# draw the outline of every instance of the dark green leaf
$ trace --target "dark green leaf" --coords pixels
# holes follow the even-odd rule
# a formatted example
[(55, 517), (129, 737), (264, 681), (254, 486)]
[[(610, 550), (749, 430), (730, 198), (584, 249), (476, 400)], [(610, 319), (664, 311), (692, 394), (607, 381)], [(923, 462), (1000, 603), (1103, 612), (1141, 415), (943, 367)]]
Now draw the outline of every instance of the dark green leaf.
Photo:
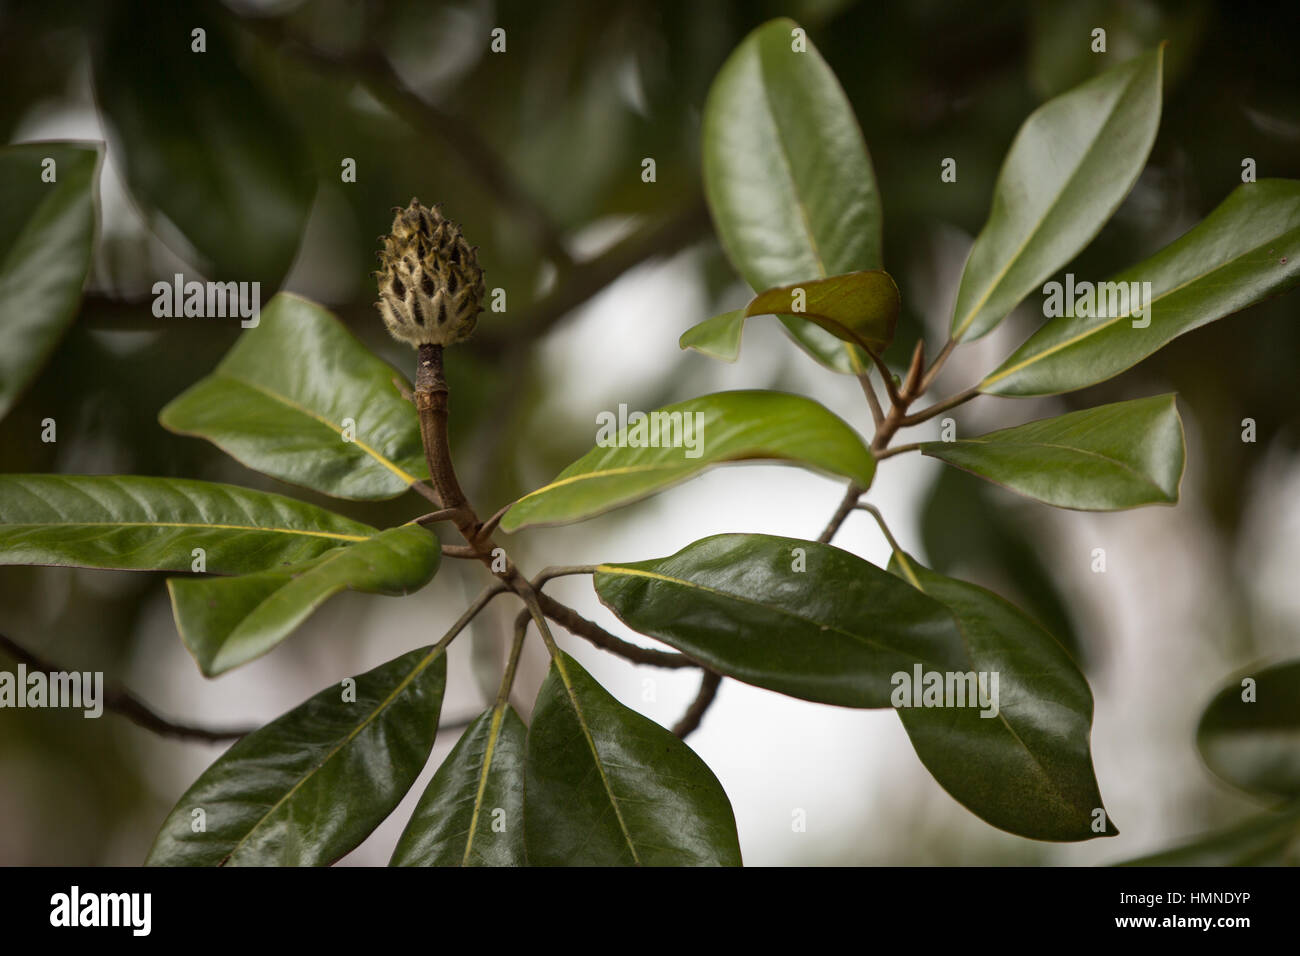
[(213, 677), (264, 654), (289, 635), (329, 598), (343, 589), (393, 595), (411, 594), (429, 582), (438, 568), (440, 553), (437, 538), (420, 525), (410, 524), (384, 531), (366, 540), (332, 550), (305, 563), (236, 577), (218, 578), (174, 578), (167, 581), (179, 634), (206, 676)]
[(472, 723), (435, 774), (397, 844), (390, 864), (396, 866), (524, 866), (524, 795), (527, 727), (509, 705), (500, 710), (490, 709)]
[[(98, 31), (93, 70), (97, 101), (123, 147), (119, 152), (132, 193), (172, 221), (206, 261), (197, 264), (214, 279), (263, 282), (268, 293), (277, 287), (291, 265), (305, 225), (315, 185), (309, 157), (295, 132), (294, 119), (284, 114), (244, 70), (215, 5), (115, 3)], [(192, 52), (192, 29), (206, 30), (206, 52)]]
[[(919, 586), (924, 593), (942, 603), (955, 617), (971, 661), (966, 684), (953, 677), (954, 697), (942, 706), (898, 706), (898, 713), (920, 759), (949, 794), (991, 825), (1034, 840), (1074, 841), (1118, 834), (1103, 808), (1089, 749), (1094, 700), (1085, 678), (1060, 644), (1027, 615), (990, 591), (931, 572), (911, 559), (895, 555), (889, 570)], [(917, 693), (914, 680), (900, 691), (900, 700), (916, 700), (905, 692)]]
[(993, 329), (1029, 293), (1081, 251), (1106, 223), (1137, 180), (1153, 144), (1160, 117), (1163, 47), (1127, 62), (1042, 105), (1023, 124), (1006, 157), (996, 185), (989, 217), (973, 246), (957, 291), (951, 334), (957, 340), (975, 339)]
[[(400, 396), (392, 382), (397, 373), (365, 348), (329, 311), (296, 295), (278, 294), (263, 310), (258, 327), (245, 331), (215, 371), (168, 404), (160, 414), (160, 422), (171, 431), (208, 439), (250, 468), (327, 494), (354, 499), (389, 499), (407, 490), (412, 482), (429, 477), (414, 406)], [(355, 439), (348, 442), (349, 420), (354, 423)]]
[(339, 545), (367, 540), (376, 529), (294, 499), (233, 486), (194, 480), (129, 476), (4, 475), (0, 477), (0, 564), (35, 564), (110, 569), (185, 571), (194, 570), (194, 549), (203, 548), (208, 573), (241, 574), (309, 560)]
[(772, 391), (734, 391), (711, 394), (663, 408), (615, 432), (612, 423), (598, 446), (562, 471), (555, 480), (516, 501), (501, 523), (502, 530), (513, 531), (526, 526), (577, 521), (647, 497), (719, 463), (755, 460), (788, 462), (854, 480), (864, 488), (870, 486), (876, 463), (856, 431), (819, 404), (803, 397)]
[(706, 355), (728, 362), (734, 362), (739, 356), (742, 332), (746, 316), (744, 310), (735, 310), (708, 319), (692, 327), (682, 334), (679, 340), (679, 346), (683, 349), (692, 348)]
[[(47, 142), (0, 148), (0, 418), (7, 414), (19, 395), (39, 371), (76, 313), (89, 267), (95, 229), (97, 172), (100, 145)], [(46, 158), (53, 160), (54, 183), (41, 181)]]
[(751, 301), (745, 311), (745, 316), (788, 313), (796, 302), (796, 293), (801, 290), (804, 298), (803, 308), (792, 316), (812, 322), (844, 341), (858, 344), (879, 354), (889, 345), (893, 338), (900, 306), (898, 289), (891, 277), (883, 270), (857, 272), (790, 284), (764, 291)]
[(425, 647), (409, 652), (356, 678), (354, 688), (347, 682), (326, 689), (264, 727), (238, 741), (199, 777), (169, 815), (145, 862), (149, 865), (257, 865), (302, 866), (329, 865), (356, 847), (391, 813), (424, 768), (435, 738), (446, 677), (445, 657), (440, 649)]
[(1185, 458), (1182, 426), (1172, 394), (1100, 406), (989, 433), (976, 438), (921, 443), (922, 453), (955, 465), (1016, 492), (1058, 507), (1096, 511), (1118, 510), (1150, 504), (1177, 502)]
[(1109, 379), (1141, 361), (1178, 336), (1289, 289), (1300, 282), (1300, 181), (1272, 179), (1241, 185), (1201, 223), (1149, 259), (1113, 277), (1113, 284), (1150, 283), (1144, 317), (1132, 318), (1133, 308), (1106, 309), (1119, 314), (1087, 318), (1062, 316), (1051, 319), (980, 384), (982, 392), (1012, 396), (1029, 396), (1072, 391)]
[(796, 697), (849, 707), (890, 707), (892, 674), (911, 671), (919, 661), (927, 670), (966, 671), (970, 664), (952, 616), (941, 604), (853, 554), (816, 542), (763, 535), (727, 534), (700, 539), (670, 557), (628, 564), (600, 565), (593, 582), (600, 599), (631, 627), (667, 643), (725, 676)]
[[(706, 193), (719, 236), (732, 263), (756, 292), (791, 283), (881, 267), (881, 208), (869, 155), (849, 102), (834, 75), (810, 41), (804, 53), (793, 50), (794, 21), (782, 18), (766, 23), (749, 34), (721, 68), (708, 95), (703, 120), (703, 167)], [(852, 373), (860, 367), (850, 347), (833, 336), (798, 319), (782, 317), (789, 332), (810, 355), (835, 370)]]
[(620, 704), (572, 658), (560, 652), (538, 694), (527, 741), (525, 836), (529, 864), (545, 866), (564, 865), (604, 866), (617, 865), (677, 866), (686, 865), (740, 865), (741, 859), (733, 812), (728, 798), (713, 773), (687, 745), (658, 724)]
[(1288, 797), (1300, 797), (1300, 658), (1244, 674), (1240, 680), (1231, 682), (1218, 693), (1203, 713), (1197, 732), (1198, 745), (1205, 762), (1221, 778), (1248, 791)]
[(1300, 866), (1300, 802), (1279, 810), (1254, 816), (1237, 825), (1209, 834), (1173, 849), (1127, 861), (1118, 865), (1139, 867), (1232, 866)]

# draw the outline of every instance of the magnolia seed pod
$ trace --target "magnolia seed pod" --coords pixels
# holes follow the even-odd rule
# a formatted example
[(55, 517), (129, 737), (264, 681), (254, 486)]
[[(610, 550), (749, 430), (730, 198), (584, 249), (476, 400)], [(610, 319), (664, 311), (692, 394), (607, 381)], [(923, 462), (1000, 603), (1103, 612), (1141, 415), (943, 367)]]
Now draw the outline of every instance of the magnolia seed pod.
[(382, 267), (376, 272), (380, 301), (375, 304), (392, 336), (416, 347), (423, 345), (448, 345), (465, 340), (473, 332), (485, 293), (484, 273), (478, 262), (477, 249), (467, 244), (458, 225), (443, 217), (439, 207), (427, 208), (414, 198), (406, 209), (397, 209), (389, 235), (380, 238), (384, 248), (377, 254)]

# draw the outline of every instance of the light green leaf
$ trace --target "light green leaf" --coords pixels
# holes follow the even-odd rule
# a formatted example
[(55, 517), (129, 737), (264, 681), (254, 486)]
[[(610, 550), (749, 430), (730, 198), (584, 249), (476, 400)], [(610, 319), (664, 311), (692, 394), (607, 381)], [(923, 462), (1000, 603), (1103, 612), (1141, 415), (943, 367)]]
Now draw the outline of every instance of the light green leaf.
[(201, 548), (208, 573), (239, 574), (307, 561), (341, 545), (363, 541), (376, 533), (374, 528), (291, 498), (228, 485), (193, 480), (132, 476), (1, 475), (0, 480), (0, 564), (33, 564), (107, 569), (191, 571), (198, 556), (193, 551)]
[(364, 541), (329, 551), (305, 563), (236, 577), (216, 578), (174, 578), (167, 581), (178, 631), (205, 676), (213, 677), (266, 653), (284, 639), (329, 598), (343, 589), (400, 596), (419, 590), (434, 577), (441, 557), (437, 538), (422, 526), (411, 524), (383, 531)]
[[(7, 414), (24, 388), (34, 379), (76, 314), (89, 267), (95, 229), (97, 171), (101, 145), (48, 142), (0, 148), (0, 418)], [(43, 182), (42, 175), (48, 170), (57, 178), (52, 182)], [(54, 166), (43, 165), (48, 158)]]
[[(882, 266), (881, 208), (868, 150), (850, 105), (835, 76), (810, 41), (805, 51), (794, 50), (794, 21), (783, 18), (764, 23), (745, 38), (721, 68), (708, 95), (703, 118), (703, 171), (707, 198), (723, 246), (733, 264), (755, 291)], [(834, 370), (853, 374), (863, 365), (850, 346), (824, 331), (797, 319), (782, 317), (788, 331), (810, 355)]]
[[(1103, 807), (1089, 749), (1094, 702), (1086, 679), (1060, 644), (1028, 615), (988, 590), (932, 572), (904, 555), (894, 555), (889, 569), (947, 607), (955, 618), (972, 664), (966, 672), (953, 675), (953, 696), (940, 706), (898, 706), (898, 713), (920, 759), (949, 794), (989, 824), (1030, 839), (1076, 841), (1118, 834)], [(928, 679), (923, 675), (919, 690), (915, 677), (900, 691), (899, 701), (914, 703)], [(941, 675), (947, 690), (949, 675)]]
[(1094, 511), (1120, 510), (1150, 504), (1176, 503), (1185, 459), (1182, 425), (1173, 394), (1115, 403), (996, 431), (976, 438), (921, 443), (921, 451), (1026, 496), (1063, 508)]
[(162, 425), (174, 432), (206, 438), (250, 468), (324, 493), (350, 499), (391, 499), (428, 475), (415, 408), (395, 390), (395, 370), (369, 352), (328, 310), (297, 296), (281, 293), (262, 312), (257, 327), (245, 331), (215, 371), (168, 404), (159, 415)]
[(700, 539), (668, 558), (625, 564), (600, 564), (593, 582), (601, 601), (629, 626), (674, 647), (717, 672), (754, 685), (804, 699), (850, 707), (890, 707), (891, 676), (922, 662), (927, 670), (969, 670), (969, 659), (952, 616), (941, 604), (853, 554), (817, 542), (753, 534), (726, 534)]
[(1135, 365), (1178, 336), (1294, 287), (1300, 280), (1300, 181), (1272, 179), (1241, 185), (1201, 223), (1149, 259), (1113, 277), (1114, 289), (1132, 288), (1131, 283), (1151, 283), (1139, 300), (1146, 304), (1145, 315), (1135, 319), (1133, 307), (1108, 309), (1109, 316), (1085, 318), (1062, 316), (1051, 319), (981, 383), (981, 392), (1010, 396), (1029, 396), (1066, 392), (1104, 381)]
[(741, 858), (733, 811), (728, 798), (713, 773), (687, 745), (657, 723), (621, 705), (572, 658), (561, 651), (539, 692), (527, 741), (525, 840), (530, 865), (616, 866), (740, 865)]
[(521, 866), (526, 864), (524, 845), (524, 795), (527, 727), (509, 705), (499, 711), (490, 708), (472, 723), (435, 774), (397, 844), (390, 866)]
[(614, 433), (614, 423), (601, 427), (597, 447), (563, 470), (555, 480), (516, 501), (500, 524), (505, 532), (528, 526), (578, 521), (647, 497), (719, 463), (754, 460), (789, 462), (831, 475), (847, 477), (867, 488), (874, 474), (875, 461), (857, 432), (822, 406), (806, 398), (773, 391), (732, 391), (712, 394), (662, 408)]
[[(334, 685), (234, 744), (196, 780), (169, 814), (146, 860), (147, 865), (202, 866), (224, 865), (315, 866), (331, 864), (360, 844), (396, 807), (426, 764), (434, 742), (446, 680), (446, 662), (442, 650), (424, 646), (356, 677), (354, 688)], [(204, 830), (195, 829), (196, 811), (202, 811)]]
[(788, 313), (802, 292), (803, 309), (792, 317), (812, 322), (842, 340), (881, 353), (892, 341), (900, 307), (899, 293), (893, 279), (883, 270), (857, 272), (791, 284), (763, 291), (745, 309), (745, 316)]
[(734, 362), (739, 356), (743, 326), (746, 318), (745, 311), (740, 309), (715, 316), (693, 326), (682, 334), (679, 340), (679, 347), (684, 349), (692, 348), (708, 356), (728, 362)]
[[(246, 71), (217, 5), (112, 3), (92, 33), (95, 99), (122, 148), (116, 150), (132, 193), (173, 223), (205, 261), (194, 263), (213, 280), (260, 281), (269, 296), (289, 270), (303, 233), (316, 184), (309, 156), (295, 130), (307, 117), (288, 117)], [(191, 30), (204, 29), (206, 52), (193, 53)], [(181, 244), (174, 250), (183, 256), (192, 250)]]
[(1203, 836), (1179, 847), (1124, 862), (1120, 866), (1151, 867), (1295, 866), (1300, 865), (1300, 801), (1274, 812), (1259, 814), (1231, 827)]
[(1300, 659), (1247, 672), (1221, 689), (1203, 713), (1197, 732), (1198, 747), (1207, 765), (1224, 780), (1247, 791), (1290, 798), (1300, 796)]
[(1160, 117), (1163, 47), (1127, 62), (1042, 105), (1024, 122), (1006, 157), (996, 185), (989, 218), (973, 245), (958, 288), (951, 331), (954, 340), (971, 340), (988, 332), (1012, 311), (1026, 295), (1077, 255), (1107, 222), (1137, 180), (1153, 144)]

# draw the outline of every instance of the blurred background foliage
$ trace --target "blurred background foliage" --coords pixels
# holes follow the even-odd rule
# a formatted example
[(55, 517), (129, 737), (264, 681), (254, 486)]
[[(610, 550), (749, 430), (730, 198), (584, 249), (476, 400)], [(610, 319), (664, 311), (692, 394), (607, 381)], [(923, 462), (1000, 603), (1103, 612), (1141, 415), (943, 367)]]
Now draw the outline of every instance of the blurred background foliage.
[[(557, 335), (567, 348), (608, 348), (624, 334), (617, 326), (589, 345), (564, 333), (582, 307), (638, 267), (684, 253), (699, 310), (687, 316), (638, 302), (626, 349), (653, 338), (672, 343), (684, 327), (745, 300), (713, 237), (700, 188), (699, 126), (702, 104), (715, 71), (749, 29), (778, 14), (800, 21), (845, 86), (867, 137), (885, 205), (885, 263), (903, 289), (904, 315), (890, 359), (902, 363), (923, 329), (944, 330), (963, 247), (983, 224), (1000, 161), (1024, 117), (1044, 99), (1165, 38), (1170, 41), (1163, 122), (1148, 168), (1118, 214), (1069, 271), (1098, 278), (1140, 259), (1199, 221), (1239, 183), (1243, 156), (1256, 159), (1260, 176), (1300, 177), (1300, 61), (1293, 15), (1276, 3), (1083, 0), (1079, 3), (615, 0), (203, 2), (163, 3), (0, 0), (0, 133), (6, 141), (107, 138), (99, 236), (82, 310), (43, 372), (0, 426), (0, 470), (185, 475), (292, 492), (376, 525), (406, 520), (411, 501), (359, 504), (315, 498), (247, 471), (207, 444), (163, 432), (156, 411), (214, 365), (239, 334), (234, 321), (154, 319), (150, 286), (174, 274), (262, 282), (262, 302), (283, 287), (324, 303), (399, 369), (411, 363), (374, 318), (373, 253), (397, 203), (440, 201), (480, 247), (489, 287), (506, 289), (508, 311), (484, 316), (478, 337), (452, 361), (453, 433), (464, 481), (485, 514), (552, 475), (591, 445), (590, 417), (564, 401), (585, 384), (548, 369)], [(1192, 712), (1233, 668), (1278, 651), (1277, 632), (1294, 642), (1294, 621), (1261, 596), (1248, 554), (1267, 469), (1294, 475), (1300, 417), (1298, 300), (1291, 295), (1181, 338), (1123, 377), (1062, 399), (1062, 411), (1176, 388), (1196, 459), (1194, 557), (1217, 589), (1201, 597), (1232, 624), (1214, 636)], [(135, 863), (197, 763), (117, 718), (5, 711), (0, 717), (0, 863)], [(1039, 617), (1073, 649), (1095, 682), (1110, 645), (1080, 617), (1055, 525), (1007, 494), (937, 466), (915, 520), (931, 565), (998, 589)], [(162, 587), (158, 576), (8, 567), (0, 575), (0, 630), (63, 667), (102, 670), (148, 697), (140, 664)], [(1056, 858), (1026, 841), (952, 842), (938, 823), (915, 845), (870, 847), (880, 816), (860, 826), (861, 848), (769, 857), (810, 862), (1039, 862)], [(1193, 764), (1172, 831), (1188, 835), (1241, 820), (1245, 804)], [(626, 401), (643, 409), (701, 391), (707, 360), (688, 354), (673, 363), (646, 362)], [(798, 387), (807, 361), (791, 346), (750, 336), (778, 357), (751, 366), (750, 386)], [(537, 565), (567, 560), (531, 541), (516, 546)], [(1012, 317), (1011, 347), (1035, 325), (1023, 309)], [(1087, 50), (1092, 27), (1108, 29), (1108, 57)], [(938, 183), (943, 158), (958, 158), (957, 183)], [(58, 421), (58, 443), (37, 441), (43, 418)], [(1238, 440), (1244, 417), (1257, 421), (1257, 443)], [(490, 31), (506, 28), (506, 53), (490, 52)], [(269, 717), (312, 692), (308, 686), (265, 711)], [(206, 30), (206, 54), (191, 53), (191, 30)], [(359, 620), (358, 602), (333, 612), (335, 622)], [(656, 183), (641, 181), (644, 157), (656, 160)], [(343, 159), (356, 160), (356, 182), (341, 181)], [(242, 721), (237, 699), (216, 724)], [(1191, 733), (1180, 725), (1175, 736), (1192, 753)], [(291, 672), (299, 650), (280, 651)], [(176, 781), (159, 767), (185, 765)]]

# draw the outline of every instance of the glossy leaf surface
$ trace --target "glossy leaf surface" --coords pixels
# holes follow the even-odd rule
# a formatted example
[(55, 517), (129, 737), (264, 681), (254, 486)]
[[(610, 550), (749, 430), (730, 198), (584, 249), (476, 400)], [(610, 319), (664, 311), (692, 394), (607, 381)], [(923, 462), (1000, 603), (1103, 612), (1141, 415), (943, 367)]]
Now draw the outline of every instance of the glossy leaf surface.
[(1016, 492), (1055, 506), (1080, 510), (1105, 511), (1177, 502), (1185, 458), (1182, 424), (1172, 394), (1101, 406), (950, 442), (934, 441), (921, 443), (922, 453), (962, 468)]

